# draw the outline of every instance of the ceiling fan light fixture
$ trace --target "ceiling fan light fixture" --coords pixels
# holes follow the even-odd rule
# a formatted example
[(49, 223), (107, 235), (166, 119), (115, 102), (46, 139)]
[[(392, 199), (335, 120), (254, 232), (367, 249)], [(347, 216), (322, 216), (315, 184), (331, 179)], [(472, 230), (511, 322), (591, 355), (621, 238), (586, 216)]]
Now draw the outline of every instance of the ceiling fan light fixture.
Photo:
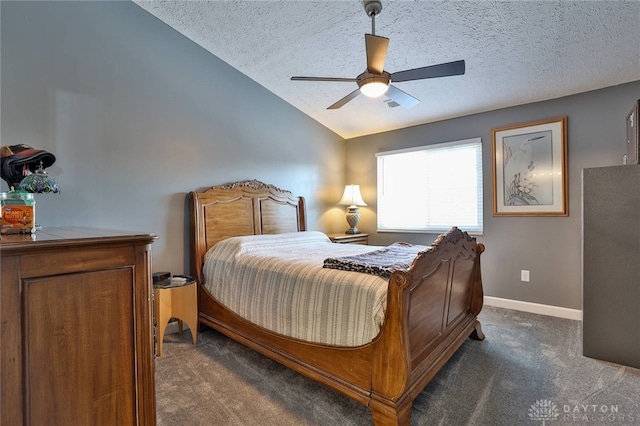
[(361, 93), (368, 97), (372, 98), (376, 98), (382, 95), (387, 92), (389, 86), (386, 82), (378, 81), (374, 81), (363, 84), (360, 88)]
[(376, 98), (386, 93), (389, 87), (390, 79), (388, 73), (384, 72), (380, 75), (370, 73), (366, 71), (358, 77), (357, 82), (361, 93), (370, 98)]

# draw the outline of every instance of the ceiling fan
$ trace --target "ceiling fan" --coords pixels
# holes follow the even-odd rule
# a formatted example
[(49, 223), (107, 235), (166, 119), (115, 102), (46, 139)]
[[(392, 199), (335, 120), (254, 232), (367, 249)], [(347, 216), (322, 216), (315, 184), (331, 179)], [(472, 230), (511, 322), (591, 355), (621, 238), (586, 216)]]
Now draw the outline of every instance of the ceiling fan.
[(367, 69), (355, 78), (313, 77), (293, 76), (290, 80), (301, 81), (354, 82), (358, 85), (357, 89), (335, 103), (328, 107), (328, 109), (338, 109), (356, 97), (361, 93), (369, 97), (375, 98), (385, 94), (398, 104), (408, 109), (418, 104), (419, 100), (394, 86), (390, 82), (400, 82), (448, 76), (461, 75), (465, 73), (465, 61), (461, 60), (392, 73), (385, 71), (384, 66), (389, 39), (375, 35), (375, 17), (382, 11), (382, 3), (377, 0), (364, 1), (365, 11), (372, 21), (372, 34), (365, 34), (365, 38), (367, 62)]

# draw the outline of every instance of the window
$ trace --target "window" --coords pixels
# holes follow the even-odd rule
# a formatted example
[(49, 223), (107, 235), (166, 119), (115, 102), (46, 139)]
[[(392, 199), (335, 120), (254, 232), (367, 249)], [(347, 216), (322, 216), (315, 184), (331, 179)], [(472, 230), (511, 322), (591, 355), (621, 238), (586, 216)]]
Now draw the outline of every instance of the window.
[(399, 232), (444, 232), (455, 226), (467, 232), (478, 234), (483, 233), (482, 143), (480, 138), (437, 144), (408, 149), (377, 153), (377, 209), (378, 231)]

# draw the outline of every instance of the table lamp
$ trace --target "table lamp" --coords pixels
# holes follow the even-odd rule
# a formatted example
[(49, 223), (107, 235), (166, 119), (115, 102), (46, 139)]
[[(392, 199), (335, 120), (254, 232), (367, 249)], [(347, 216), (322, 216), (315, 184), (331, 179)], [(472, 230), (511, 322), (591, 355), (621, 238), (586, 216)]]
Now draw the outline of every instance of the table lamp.
[(52, 177), (50, 177), (44, 169), (42, 160), (40, 161), (36, 171), (26, 176), (20, 183), (19, 189), (31, 193), (56, 193), (61, 192), (57, 183)]
[(368, 205), (364, 202), (360, 193), (360, 189), (359, 185), (346, 185), (343, 195), (338, 204), (348, 206), (346, 217), (346, 219), (350, 227), (345, 233), (348, 234), (357, 234), (362, 233), (357, 228), (360, 217), (358, 206), (364, 206)]

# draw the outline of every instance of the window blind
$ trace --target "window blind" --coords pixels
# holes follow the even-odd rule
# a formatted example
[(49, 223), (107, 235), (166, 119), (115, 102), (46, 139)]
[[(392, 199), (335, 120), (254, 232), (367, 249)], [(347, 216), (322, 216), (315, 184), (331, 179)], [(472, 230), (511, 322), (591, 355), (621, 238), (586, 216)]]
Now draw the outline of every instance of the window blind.
[(399, 232), (444, 232), (454, 226), (471, 233), (483, 233), (482, 146), (481, 137), (459, 141), (429, 145), (415, 148), (377, 153), (377, 209), (378, 231)]

